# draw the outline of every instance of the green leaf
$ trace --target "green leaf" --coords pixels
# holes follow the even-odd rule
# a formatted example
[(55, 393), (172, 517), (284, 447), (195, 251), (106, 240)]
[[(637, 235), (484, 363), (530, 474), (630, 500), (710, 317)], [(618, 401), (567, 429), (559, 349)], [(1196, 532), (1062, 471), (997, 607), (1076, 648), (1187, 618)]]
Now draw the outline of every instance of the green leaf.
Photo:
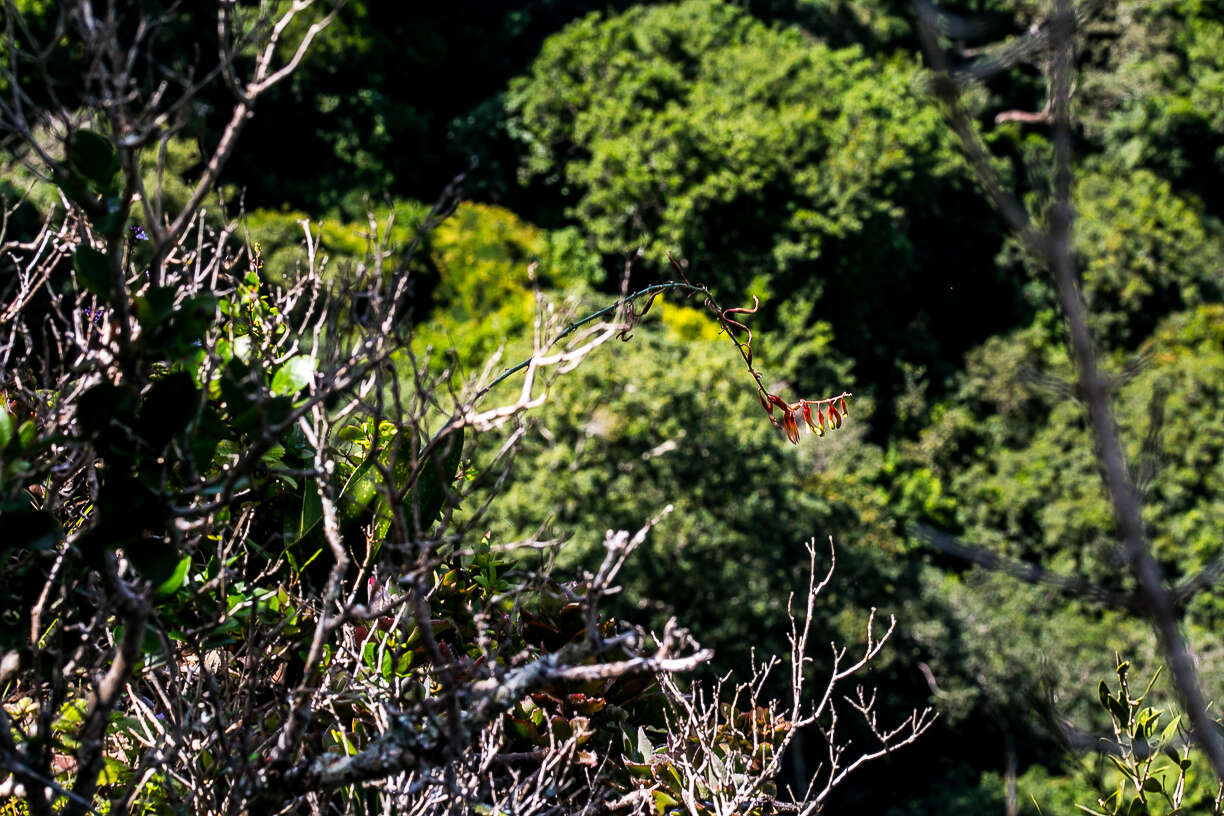
[(13, 435), (14, 425), (14, 418), (9, 412), (6, 406), (0, 404), (0, 453), (6, 448)]
[[(440, 516), (445, 503), (449, 486), (453, 480), (461, 459), (463, 450), (464, 428), (461, 426), (438, 442), (427, 461), (423, 463), (422, 470), (410, 499), (416, 502), (419, 510), (421, 524), (425, 526), (432, 525)], [(412, 505), (408, 504), (404, 509), (406, 514), (411, 519)]]
[(1143, 790), (1147, 792), (1156, 793), (1163, 793), (1163, 785), (1161, 781), (1154, 777), (1150, 777), (1143, 781)]
[(76, 271), (78, 280), (84, 288), (104, 302), (109, 302), (113, 289), (109, 264), (104, 254), (86, 245), (79, 245), (73, 255), (73, 266)]
[(1160, 737), (1160, 741), (1163, 743), (1169, 743), (1176, 735), (1177, 729), (1180, 723), (1181, 714), (1179, 714), (1164, 728)]
[(1128, 706), (1122, 701), (1117, 698), (1110, 696), (1107, 702), (1107, 706), (1112, 716), (1116, 718), (1119, 723), (1124, 724), (1128, 724), (1130, 715)]
[(317, 479), (309, 478), (304, 481), (302, 503), (298, 528), (295, 543), (306, 537), (320, 522), (322, 518), (322, 506), (317, 487)]
[(182, 586), (186, 578), (191, 562), (190, 556), (184, 556), (179, 562), (170, 578), (156, 588), (156, 594), (161, 595), (172, 595)]
[(23, 451), (33, 443), (37, 433), (37, 429), (33, 420), (27, 420), (21, 423), (17, 429), (17, 438), (20, 447)]
[(1117, 757), (1111, 754), (1108, 758), (1125, 778), (1133, 780), (1135, 778), (1132, 770), (1128, 767)]
[(665, 812), (667, 808), (677, 807), (682, 803), (662, 790), (653, 790), (652, 795), (657, 813), (661, 813)]
[(651, 766), (647, 763), (630, 761), (624, 761), (623, 765), (625, 769), (631, 776), (647, 780), (653, 779), (653, 774)]
[(638, 754), (643, 761), (649, 760), (654, 755), (654, 748), (646, 733), (644, 726), (639, 726), (637, 733), (637, 742), (636, 746)]
[(289, 396), (294, 396), (312, 382), (314, 371), (314, 363), (310, 355), (296, 355), (284, 363), (273, 378), (271, 388), (274, 394)]
[(393, 661), (391, 653), (385, 649), (382, 654), (382, 658), (380, 664), (380, 674), (384, 680), (390, 680), (393, 669)]
[(346, 499), (343, 508), (343, 512), (346, 519), (354, 518), (366, 509), (377, 494), (377, 484), (374, 478), (368, 474), (378, 456), (378, 451), (373, 450), (365, 457), (361, 463), (346, 480), (339, 494), (338, 498)]
[(132, 773), (132, 769), (126, 764), (115, 759), (104, 757), (103, 768), (99, 778), (99, 784), (112, 785), (120, 784), (128, 779)]

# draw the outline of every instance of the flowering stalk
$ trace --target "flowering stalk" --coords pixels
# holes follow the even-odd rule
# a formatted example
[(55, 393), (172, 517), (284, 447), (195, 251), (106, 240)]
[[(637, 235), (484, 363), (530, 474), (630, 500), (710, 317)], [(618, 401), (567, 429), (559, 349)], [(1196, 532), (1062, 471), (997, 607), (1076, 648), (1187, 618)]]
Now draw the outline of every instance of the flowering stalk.
[[(788, 403), (767, 389), (761, 374), (752, 364), (752, 331), (747, 325), (731, 315), (754, 315), (759, 309), (759, 299), (753, 294), (754, 305), (750, 308), (743, 307), (723, 308), (715, 299), (707, 286), (690, 283), (679, 263), (668, 253), (668, 259), (682, 280), (657, 283), (625, 295), (613, 303), (566, 326), (548, 345), (553, 345), (585, 324), (609, 314), (624, 310), (626, 325), (617, 335), (622, 340), (629, 340), (638, 321), (649, 311), (656, 297), (670, 291), (686, 292), (689, 296), (704, 295), (703, 306), (709, 310), (738, 350), (749, 374), (756, 384), (760, 401), (771, 423), (784, 431), (789, 441), (798, 445), (801, 430), (799, 416), (808, 428), (821, 437), (826, 431), (840, 428), (847, 413), (846, 399), (853, 395), (849, 392), (816, 400), (801, 399), (794, 403)], [(526, 367), (530, 362), (530, 358), (504, 370), (477, 395), (477, 400), (510, 376)], [(781, 410), (781, 422), (775, 417), (774, 408)], [(743, 341), (736, 335), (737, 330), (747, 335)], [(637, 304), (644, 299), (645, 303), (640, 309)]]
[[(800, 399), (797, 403), (789, 404), (777, 396), (767, 392), (762, 388), (757, 394), (771, 421), (776, 427), (782, 428), (791, 442), (798, 444), (801, 427), (798, 420), (800, 415), (808, 428), (819, 436), (823, 436), (826, 430), (826, 410), (828, 423), (827, 430), (840, 429), (843, 418), (847, 413), (846, 398), (852, 396), (848, 391), (836, 396), (817, 400)], [(774, 416), (774, 407), (781, 409), (782, 413), (781, 424)]]
[[(705, 294), (704, 306), (712, 312), (739, 352), (758, 389), (758, 397), (771, 423), (784, 431), (789, 441), (798, 445), (801, 427), (798, 418), (800, 414), (808, 428), (819, 436), (823, 436), (826, 429), (826, 411), (829, 431), (840, 428), (847, 411), (845, 398), (853, 396), (848, 391), (836, 396), (815, 400), (802, 399), (794, 403), (788, 403), (767, 389), (760, 373), (753, 367), (751, 346), (753, 335), (748, 326), (729, 316), (735, 314), (754, 315), (759, 309), (759, 299), (753, 294), (754, 304), (752, 308), (738, 307), (725, 309), (718, 305), (707, 287), (690, 285), (679, 263), (668, 252), (668, 259), (683, 281), (694, 291)], [(747, 334), (746, 340), (742, 341), (734, 334), (736, 329)], [(775, 407), (782, 411), (781, 423), (774, 415)], [(813, 406), (816, 410), (815, 419), (812, 413)]]

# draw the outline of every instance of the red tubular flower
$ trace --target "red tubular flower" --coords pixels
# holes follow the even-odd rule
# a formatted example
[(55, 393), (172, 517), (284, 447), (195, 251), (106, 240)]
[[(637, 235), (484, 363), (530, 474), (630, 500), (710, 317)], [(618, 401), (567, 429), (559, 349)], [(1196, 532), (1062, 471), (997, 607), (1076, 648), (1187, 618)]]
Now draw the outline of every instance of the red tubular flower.
[(818, 414), (820, 417), (820, 426), (813, 419), (810, 404), (806, 401), (801, 401), (803, 418), (810, 430), (819, 436), (823, 436), (823, 423), (824, 419), (818, 408)]
[(783, 422), (783, 426), (789, 441), (794, 444), (798, 444), (799, 438), (799, 429), (794, 410), (788, 409), (784, 412)]
[[(835, 430), (841, 427), (846, 411), (846, 397), (853, 396), (845, 392), (839, 396), (816, 400), (799, 399), (795, 404), (789, 404), (781, 398), (766, 391), (763, 387), (758, 390), (758, 397), (772, 424), (784, 431), (791, 444), (798, 444), (802, 426), (798, 417), (802, 416), (802, 422), (814, 433), (823, 437), (826, 430)], [(774, 408), (780, 408), (782, 412), (781, 422), (775, 418)], [(828, 413), (828, 426), (826, 427), (825, 409)]]

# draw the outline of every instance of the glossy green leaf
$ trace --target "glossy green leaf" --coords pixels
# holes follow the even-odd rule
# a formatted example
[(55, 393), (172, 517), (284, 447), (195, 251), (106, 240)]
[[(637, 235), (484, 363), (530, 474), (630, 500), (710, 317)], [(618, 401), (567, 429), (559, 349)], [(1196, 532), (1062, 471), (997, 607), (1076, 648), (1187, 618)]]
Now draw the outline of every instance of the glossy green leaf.
[(377, 488), (373, 478), (368, 475), (377, 458), (378, 451), (371, 451), (347, 479), (340, 492), (339, 497), (349, 499), (345, 506), (355, 508), (365, 508), (368, 502), (373, 499), (377, 492)]
[(653, 790), (652, 795), (657, 813), (664, 813), (666, 809), (680, 806), (681, 802), (669, 794), (661, 790)]
[(191, 561), (190, 556), (186, 556), (180, 560), (170, 578), (156, 588), (157, 595), (172, 595), (182, 586), (187, 576)]
[(19, 445), (23, 451), (33, 443), (37, 433), (37, 428), (33, 420), (27, 420), (19, 425), (16, 433)]
[(271, 386), (273, 393), (286, 396), (294, 396), (313, 381), (314, 363), (309, 355), (296, 355), (284, 363), (273, 378)]
[[(427, 461), (423, 463), (421, 472), (411, 498), (417, 503), (420, 521), (423, 526), (432, 525), (440, 516), (447, 497), (448, 489), (454, 478), (462, 456), (463, 450), (464, 428), (461, 426), (438, 442)], [(405, 506), (405, 512), (411, 518), (412, 506)]]
[(14, 427), (14, 418), (9, 412), (6, 406), (0, 404), (0, 453), (6, 448), (13, 435)]
[(317, 487), (317, 479), (313, 478), (304, 479), (302, 502), (295, 542), (305, 538), (320, 522), (322, 518), (322, 504)]

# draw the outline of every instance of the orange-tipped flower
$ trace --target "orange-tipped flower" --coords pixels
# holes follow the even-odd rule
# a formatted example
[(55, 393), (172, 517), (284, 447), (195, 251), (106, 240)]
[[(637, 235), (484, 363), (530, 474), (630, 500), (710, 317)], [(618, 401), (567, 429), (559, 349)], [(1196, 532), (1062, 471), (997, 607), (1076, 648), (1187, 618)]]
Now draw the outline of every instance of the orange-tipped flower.
[[(772, 424), (782, 429), (792, 444), (798, 444), (801, 428), (799, 416), (810, 431), (823, 437), (826, 430), (834, 430), (841, 427), (846, 411), (846, 398), (849, 394), (813, 401), (802, 399), (792, 405), (776, 395), (770, 393), (761, 388), (758, 392), (758, 396)], [(774, 408), (780, 408), (782, 413), (780, 422), (775, 417)], [(826, 428), (825, 409), (828, 413), (828, 424)]]
[(797, 445), (799, 441), (799, 429), (794, 410), (788, 409), (784, 412), (783, 422), (783, 426), (789, 441)]
[(820, 423), (819, 425), (813, 420), (810, 403), (802, 400), (802, 412), (804, 420), (811, 431), (822, 437), (824, 433), (823, 426), (824, 419), (818, 408), (818, 414), (820, 418)]

